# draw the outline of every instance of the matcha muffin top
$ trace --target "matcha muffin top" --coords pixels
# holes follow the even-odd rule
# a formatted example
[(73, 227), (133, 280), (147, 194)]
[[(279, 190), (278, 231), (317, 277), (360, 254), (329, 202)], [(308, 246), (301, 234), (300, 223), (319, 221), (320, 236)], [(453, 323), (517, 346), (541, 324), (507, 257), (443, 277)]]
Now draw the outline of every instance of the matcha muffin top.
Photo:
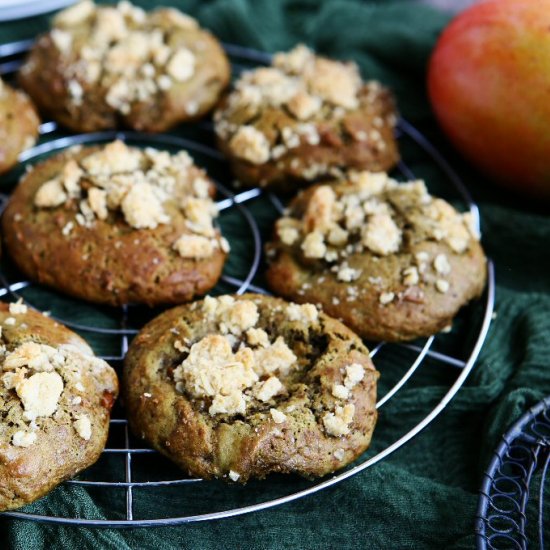
[(393, 131), (397, 118), (392, 97), (388, 90), (375, 81), (363, 82), (355, 63), (338, 61), (315, 55), (309, 48), (299, 45), (290, 52), (275, 54), (271, 66), (244, 72), (236, 83), (233, 90), (215, 113), (215, 127), (221, 149), (231, 161), (236, 176), (245, 184), (286, 190), (320, 179), (333, 178), (348, 168), (379, 170), (388, 170), (399, 160)]
[(135, 433), (192, 475), (209, 478), (226, 476), (243, 482), (252, 477), (263, 477), (271, 472), (298, 473), (308, 476), (319, 476), (344, 466), (364, 451), (369, 444), (376, 419), (376, 383), (378, 375), (361, 340), (341, 323), (321, 313), (311, 304), (297, 305), (272, 297), (249, 294), (242, 296), (207, 297), (202, 301), (167, 311), (145, 326), (132, 343), (125, 361), (124, 389), (129, 421)]
[(2, 220), (7, 249), (16, 263), (28, 277), (80, 298), (113, 305), (131, 302), (154, 304), (183, 302), (210, 289), (219, 278), (230, 246), (213, 224), (218, 211), (211, 197), (216, 190), (213, 183), (184, 150), (172, 156), (168, 152), (149, 148), (141, 150), (116, 141), (100, 146), (71, 148), (35, 165), (24, 176), (12, 194)]
[(0, 174), (4, 173), (16, 164), (20, 153), (34, 145), (38, 135), (40, 122), (34, 106), (26, 94), (9, 86), (0, 77)]
[(21, 83), (42, 110), (67, 127), (77, 131), (88, 132), (121, 126), (153, 132), (163, 131), (181, 122), (202, 116), (214, 106), (229, 80), (230, 71), (228, 61), (219, 42), (192, 18), (173, 8), (160, 8), (149, 13), (125, 0), (113, 6), (97, 6), (90, 0), (83, 0), (54, 16), (52, 30), (38, 38), (20, 72)]
[(326, 312), (342, 320), (364, 338), (375, 340), (404, 340), (432, 334), (448, 326), (460, 307), (481, 293), (486, 279), (486, 261), (469, 213), (460, 214), (447, 202), (429, 194), (423, 180), (399, 183), (383, 173), (351, 172), (347, 180), (311, 188), (299, 195), (290, 205), (287, 214), (276, 222), (273, 242), (267, 245), (269, 265), (267, 277), (270, 288), (283, 296), (296, 301), (320, 303)]
[(108, 364), (94, 356), (89, 346), (78, 336), (60, 324), (20, 303), (0, 303), (0, 457), (0, 511), (16, 508), (40, 498), (57, 485), (95, 462), (104, 448), (109, 426), (109, 413), (118, 393), (118, 384), (115, 372)]

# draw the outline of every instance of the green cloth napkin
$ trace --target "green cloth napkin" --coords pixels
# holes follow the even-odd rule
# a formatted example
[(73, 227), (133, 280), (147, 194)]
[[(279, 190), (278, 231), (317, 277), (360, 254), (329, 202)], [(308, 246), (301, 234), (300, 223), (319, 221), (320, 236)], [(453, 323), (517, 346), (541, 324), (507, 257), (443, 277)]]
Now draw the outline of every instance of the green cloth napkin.
[[(464, 178), (481, 208), (484, 247), (495, 263), (498, 282), (496, 316), (480, 358), (466, 384), (440, 417), (413, 441), (388, 458), (359, 475), (321, 493), (281, 507), (233, 519), (158, 529), (98, 530), (52, 526), (0, 517), (0, 545), (10, 548), (202, 548), (472, 548), (474, 544), (474, 519), (482, 474), (501, 434), (521, 413), (550, 392), (550, 373), (547, 359), (550, 341), (550, 255), (550, 221), (547, 211), (499, 190), (470, 168), (446, 145), (431, 116), (424, 88), (426, 62), (438, 34), (448, 21), (449, 16), (409, 2), (363, 2), (356, 0), (252, 0), (170, 1), (163, 2), (188, 11), (224, 40), (269, 51), (288, 48), (301, 41), (328, 55), (357, 60), (365, 77), (379, 79), (394, 89), (402, 114), (433, 139)], [(449, 366), (429, 362), (419, 372), (416, 383), (408, 384), (383, 412), (371, 452), (378, 451), (415, 423), (439, 400), (456, 374)], [(32, 509), (66, 515), (84, 514), (100, 518), (106, 509), (120, 502), (124, 495), (96, 494), (63, 486)], [(294, 483), (297, 489), (307, 482), (277, 479), (273, 482), (253, 483), (241, 490), (209, 483), (186, 489), (190, 509), (199, 508), (204, 490), (214, 499), (217, 492), (231, 491), (236, 504), (248, 489), (260, 498), (279, 483)], [(47, 16), (0, 25), (0, 43), (31, 37), (47, 28)], [(166, 516), (184, 513), (174, 493), (153, 492), (148, 504)], [(275, 215), (268, 203), (260, 201), (251, 206), (265, 236)], [(412, 159), (433, 190), (442, 185), (441, 175), (417, 159)], [(383, 379), (390, 378), (395, 366), (381, 357), (378, 363)], [(231, 259), (237, 273), (239, 259), (247, 254), (244, 246)], [(229, 216), (228, 231), (238, 234), (237, 222)], [(136, 2), (148, 8), (163, 3), (152, 0)]]

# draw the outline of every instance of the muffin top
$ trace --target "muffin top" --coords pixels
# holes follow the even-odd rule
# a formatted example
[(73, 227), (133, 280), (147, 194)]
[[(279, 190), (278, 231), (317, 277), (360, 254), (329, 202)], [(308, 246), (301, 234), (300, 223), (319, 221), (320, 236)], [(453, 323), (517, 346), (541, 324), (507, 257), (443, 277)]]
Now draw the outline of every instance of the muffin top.
[[(236, 300), (233, 296), (207, 297), (202, 303), (190, 308), (201, 312), (210, 328), (209, 334), (185, 341), (175, 340), (175, 348), (183, 354), (183, 359), (173, 371), (173, 379), (178, 392), (189, 396), (215, 420), (242, 415), (253, 415), (266, 409), (266, 404), (281, 402), (279, 408), (271, 407), (267, 412), (276, 424), (284, 423), (286, 417), (284, 411), (291, 412), (297, 408), (291, 404), (297, 387), (301, 394), (304, 386), (316, 386), (314, 380), (309, 381), (307, 374), (315, 366), (315, 334), (322, 334), (325, 327), (314, 304), (275, 303), (270, 312), (265, 299), (251, 296)], [(321, 394), (326, 393), (329, 401), (337, 398), (332, 411), (328, 402), (326, 412), (319, 417), (327, 436), (337, 436), (349, 434), (355, 407), (351, 401), (352, 389), (365, 377), (365, 368), (372, 368), (366, 354), (357, 353), (358, 363), (351, 360), (342, 371), (342, 380), (321, 386)]]
[(207, 477), (228, 475), (243, 482), (250, 477), (262, 477), (273, 471), (320, 475), (345, 465), (368, 446), (376, 418), (375, 406), (377, 373), (361, 340), (340, 322), (318, 311), (314, 305), (289, 303), (275, 297), (248, 294), (212, 297), (167, 311), (146, 325), (132, 343), (125, 361), (125, 391), (130, 424), (138, 435), (147, 438), (151, 444), (193, 474)]
[(182, 30), (190, 34), (190, 40), (199, 39), (202, 32), (196, 20), (175, 9), (165, 9), (149, 13), (125, 0), (114, 6), (96, 6), (92, 0), (84, 0), (54, 17), (51, 38), (58, 50), (62, 60), (68, 62), (68, 70), (73, 71), (74, 80), (70, 82), (69, 90), (73, 101), (77, 104), (81, 101), (83, 90), (78, 80), (83, 79), (86, 83), (99, 84), (106, 90), (105, 102), (122, 114), (128, 114), (132, 101), (142, 101), (155, 95), (158, 90), (167, 90), (177, 83), (192, 79), (197, 69), (197, 57), (191, 50), (183, 46), (173, 47), (172, 34)]
[(32, 166), (23, 177), (13, 192), (2, 217), (3, 236), (8, 252), (21, 271), (31, 279), (82, 299), (108, 304), (143, 303), (155, 305), (185, 302), (213, 287), (220, 276), (229, 250), (229, 244), (214, 224), (217, 208), (211, 197), (215, 190), (213, 183), (184, 150), (174, 154), (150, 148), (140, 149), (115, 141), (104, 145), (70, 148)]
[(10, 454), (10, 448), (42, 447), (41, 438), (48, 440), (57, 430), (52, 426), (65, 425), (72, 429), (73, 434), (85, 442), (91, 439), (95, 430), (105, 431), (105, 421), (102, 410), (109, 410), (118, 392), (118, 383), (113, 370), (103, 360), (96, 358), (87, 344), (75, 334), (60, 325), (36, 312), (30, 311), (21, 302), (0, 306), (0, 408), (5, 416), (0, 426), (0, 453)]
[[(227, 295), (215, 298), (207, 296), (203, 301), (189, 306), (191, 318), (203, 318), (203, 323), (185, 335), (177, 323), (172, 328), (176, 335), (173, 345), (180, 360), (168, 371), (177, 392), (194, 402), (196, 409), (209, 416), (209, 423), (217, 424), (246, 416), (251, 423), (262, 423), (266, 414), (276, 425), (285, 422), (287, 413), (298, 414), (301, 407), (313, 410), (326, 436), (338, 437), (349, 434), (354, 417), (354, 388), (361, 393), (359, 384), (365, 376), (365, 371), (374, 371), (367, 350), (353, 333), (341, 330), (340, 323), (321, 314), (313, 304), (300, 305), (262, 296), (248, 295), (237, 297)], [(319, 378), (326, 368), (329, 356), (345, 363), (338, 372)], [(334, 344), (334, 330), (346, 345), (341, 347)], [(313, 393), (317, 394), (315, 406), (311, 400)], [(310, 394), (304, 403), (304, 393)]]
[[(52, 29), (38, 39), (21, 71), (21, 82), (40, 107), (66, 126), (81, 131), (90, 131), (124, 125), (148, 131), (162, 131), (179, 122), (201, 116), (215, 104), (229, 79), (229, 65), (220, 43), (194, 19), (173, 8), (160, 8), (149, 13), (125, 0), (113, 6), (97, 5), (91, 0), (83, 0), (59, 13), (53, 20)], [(49, 97), (42, 96), (46, 89)]]
[[(442, 294), (450, 291), (448, 277), (451, 271), (448, 255), (461, 255), (480, 239), (469, 213), (461, 214), (443, 199), (432, 197), (422, 180), (400, 183), (383, 173), (356, 172), (349, 175), (349, 180), (335, 185), (320, 185), (298, 197), (290, 207), (289, 215), (277, 220), (275, 231), (278, 241), (306, 264), (324, 264), (338, 282), (351, 283), (367, 275), (373, 277), (382, 273), (363, 273), (361, 268), (352, 267), (354, 258), (363, 255), (370, 256), (380, 263), (383, 258), (398, 256), (408, 259), (401, 272), (401, 283), (412, 288), (422, 282), (424, 286), (432, 286)], [(441, 252), (433, 258), (419, 248), (427, 240), (442, 244)], [(380, 281), (379, 299), (381, 304), (391, 302), (397, 295)]]
[(214, 189), (212, 182), (206, 177), (205, 172), (194, 165), (190, 156), (183, 150), (173, 156), (167, 152), (149, 148), (143, 150), (131, 147), (118, 140), (105, 146), (85, 149), (73, 148), (66, 161), (54, 177), (41, 184), (34, 195), (33, 204), (37, 209), (51, 209), (62, 208), (74, 212), (74, 218), (66, 223), (60, 232), (69, 236), (76, 224), (91, 230), (97, 220), (111, 224), (121, 219), (132, 229), (154, 229), (161, 225), (170, 224), (173, 216), (183, 217), (186, 230), (173, 244), (173, 248), (184, 258), (208, 258), (218, 247), (228, 251), (227, 241), (219, 236), (212, 223), (218, 212), (210, 196)]
[(40, 121), (34, 106), (26, 94), (19, 90), (14, 89), (0, 78), (0, 174), (6, 172), (17, 163), (20, 153), (34, 145), (38, 136)]
[(422, 180), (399, 183), (383, 173), (351, 172), (345, 181), (334, 182), (330, 185), (317, 185), (301, 193), (293, 200), (284, 216), (276, 222), (273, 241), (267, 244), (268, 267), (266, 278), (271, 289), (278, 294), (294, 301), (320, 303), (326, 313), (340, 319), (365, 339), (380, 341), (401, 341), (434, 334), (448, 327), (461, 307), (481, 294), (486, 281), (486, 260), (470, 213), (461, 214), (443, 199), (431, 196)]
[[(24, 123), (20, 124), (21, 130), (27, 133), (19, 138), (20, 144), (20, 152), (33, 146), (36, 141), (38, 133), (39, 120), (35, 110), (31, 102), (25, 94), (9, 85), (0, 76), (0, 139), (7, 140), (8, 137), (13, 140), (14, 136), (14, 131), (18, 128), (17, 121), (18, 117), (23, 117)], [(24, 112), (20, 111), (24, 108)]]
[[(235, 156), (257, 165), (281, 158), (287, 151), (298, 147), (303, 140), (313, 146), (320, 143), (324, 129), (336, 125), (341, 125), (346, 134), (356, 141), (366, 141), (384, 149), (385, 144), (379, 129), (388, 124), (394, 126), (396, 119), (393, 113), (374, 117), (373, 127), (366, 131), (362, 121), (351, 115), (357, 111), (376, 110), (385, 91), (377, 81), (363, 82), (356, 64), (352, 62), (342, 62), (315, 55), (313, 51), (302, 44), (287, 53), (274, 54), (272, 65), (245, 72), (236, 83), (234, 90), (220, 110), (215, 115), (217, 135), (229, 143), (229, 150)], [(274, 119), (274, 112), (283, 112), (285, 116)]]

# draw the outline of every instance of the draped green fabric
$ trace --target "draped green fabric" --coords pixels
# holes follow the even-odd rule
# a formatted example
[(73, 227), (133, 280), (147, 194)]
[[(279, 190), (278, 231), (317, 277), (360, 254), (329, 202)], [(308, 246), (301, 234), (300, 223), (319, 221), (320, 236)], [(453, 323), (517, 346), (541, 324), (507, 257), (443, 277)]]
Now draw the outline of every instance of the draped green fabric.
[[(474, 520), (482, 474), (502, 433), (525, 410), (550, 392), (550, 375), (547, 358), (550, 341), (550, 220), (544, 208), (505, 193), (475, 172), (448, 147), (433, 121), (425, 92), (425, 69), (430, 50), (449, 16), (411, 2), (365, 2), (357, 0), (235, 0), (187, 1), (165, 0), (191, 13), (223, 40), (268, 51), (288, 48), (301, 41), (328, 55), (357, 60), (365, 77), (379, 79), (395, 91), (402, 114), (433, 140), (465, 180), (481, 209), (484, 247), (497, 266), (497, 313), (479, 360), (467, 382), (441, 416), (409, 444), (375, 466), (337, 486), (301, 500), (269, 510), (225, 520), (174, 527), (125, 530), (96, 530), (74, 527), (60, 527), (0, 517), (0, 546), (16, 549), (63, 548), (365, 548), (472, 548), (474, 544)], [(457, 374), (454, 367), (430, 361), (383, 411), (370, 454), (379, 451), (420, 420), (437, 403)], [(206, 510), (205, 497), (239, 506), (254, 494), (259, 500), (281, 487), (304, 488), (310, 482), (275, 478), (267, 482), (253, 482), (244, 488), (228, 487), (221, 483), (199, 484), (183, 489), (151, 492), (146, 504), (160, 517)], [(111, 507), (119, 509), (124, 492), (90, 492), (85, 489), (63, 486), (28, 509), (37, 513), (103, 518)], [(32, 37), (47, 27), (48, 17), (0, 24), (0, 43)], [(413, 150), (407, 158), (427, 178), (430, 189), (444, 189), (446, 184), (441, 174)], [(88, 316), (101, 323), (102, 312), (42, 297), (45, 309), (72, 307), (75, 316), (86, 322)], [(250, 206), (264, 235), (268, 235), (275, 212), (265, 199)], [(393, 375), (412, 357), (403, 353), (401, 366), (380, 356), (381, 388), (387, 390)], [(242, 231), (242, 219), (235, 215), (222, 222), (234, 242)], [(237, 273), (249, 250), (235, 246), (228, 269)], [(483, 309), (478, 305), (470, 308), (462, 324), (474, 324)], [(453, 332), (469, 330), (458, 322), (448, 341), (466, 341)], [(136, 3), (150, 8), (160, 2), (145, 0)], [(91, 341), (99, 352), (103, 344)]]

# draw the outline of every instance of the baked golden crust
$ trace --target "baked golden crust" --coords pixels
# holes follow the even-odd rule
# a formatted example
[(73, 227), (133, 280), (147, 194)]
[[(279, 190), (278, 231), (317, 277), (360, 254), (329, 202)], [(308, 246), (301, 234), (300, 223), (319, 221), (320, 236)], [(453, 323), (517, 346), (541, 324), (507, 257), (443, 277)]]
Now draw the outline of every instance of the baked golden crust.
[(486, 259), (467, 215), (460, 215), (445, 201), (429, 196), (422, 181), (399, 185), (384, 174), (358, 173), (351, 175), (351, 180), (330, 186), (316, 186), (302, 193), (291, 203), (288, 216), (277, 221), (272, 242), (267, 245), (269, 264), (266, 276), (270, 288), (283, 297), (300, 302), (320, 303), (327, 313), (340, 319), (364, 338), (372, 340), (400, 341), (433, 334), (449, 326), (459, 309), (482, 292), (486, 282)]
[(19, 154), (23, 151), (33, 146), (38, 136), (40, 122), (35, 109), (29, 98), (22, 92), (14, 89), (0, 79), (0, 174), (4, 173), (16, 164)]
[(133, 302), (150, 304), (180, 303), (209, 290), (217, 281), (223, 268), (228, 249), (226, 241), (212, 225), (215, 207), (210, 198), (215, 188), (203, 171), (194, 166), (189, 156), (183, 151), (172, 157), (164, 152), (151, 149), (142, 150), (126, 147), (122, 142), (113, 142), (105, 146), (70, 149), (37, 165), (24, 176), (12, 195), (2, 218), (3, 234), (7, 249), (16, 264), (29, 278), (77, 297), (95, 302), (115, 305)]
[(52, 30), (38, 38), (20, 72), (21, 84), (42, 110), (67, 127), (77, 131), (88, 132), (122, 126), (150, 132), (161, 132), (179, 123), (200, 118), (216, 104), (230, 77), (230, 70), (227, 58), (218, 40), (200, 27), (196, 21), (175, 9), (163, 8), (147, 13), (127, 2), (121, 2), (115, 6), (96, 6), (89, 0), (85, 0), (54, 17)]
[(316, 55), (305, 46), (299, 46), (285, 54), (276, 54), (271, 67), (245, 72), (215, 113), (215, 125), (219, 147), (230, 160), (234, 173), (242, 183), (288, 191), (302, 184), (317, 180), (337, 177), (344, 169), (388, 170), (396, 164), (399, 158), (393, 131), (396, 120), (396, 112), (393, 99), (389, 91), (374, 81), (364, 83), (355, 64), (333, 61)]
[[(376, 383), (378, 375), (361, 340), (341, 323), (317, 311), (313, 305), (297, 306), (272, 297), (249, 294), (243, 296), (211, 298), (167, 311), (145, 326), (132, 343), (125, 361), (123, 385), (129, 422), (136, 435), (145, 439), (156, 449), (192, 475), (206, 478), (225, 477), (243, 482), (252, 477), (264, 477), (271, 472), (296, 473), (307, 476), (320, 476), (342, 467), (352, 461), (368, 447), (376, 420)], [(230, 342), (229, 355), (219, 364), (219, 355), (199, 355), (205, 344), (226, 346)]]
[(110, 411), (119, 391), (115, 372), (103, 361), (95, 357), (87, 344), (78, 336), (60, 324), (19, 304), (2, 304), (0, 306), (1, 346), (0, 381), (0, 412), (2, 419), (0, 426), (0, 511), (17, 508), (40, 498), (64, 480), (72, 477), (95, 462), (104, 448), (108, 433)]

